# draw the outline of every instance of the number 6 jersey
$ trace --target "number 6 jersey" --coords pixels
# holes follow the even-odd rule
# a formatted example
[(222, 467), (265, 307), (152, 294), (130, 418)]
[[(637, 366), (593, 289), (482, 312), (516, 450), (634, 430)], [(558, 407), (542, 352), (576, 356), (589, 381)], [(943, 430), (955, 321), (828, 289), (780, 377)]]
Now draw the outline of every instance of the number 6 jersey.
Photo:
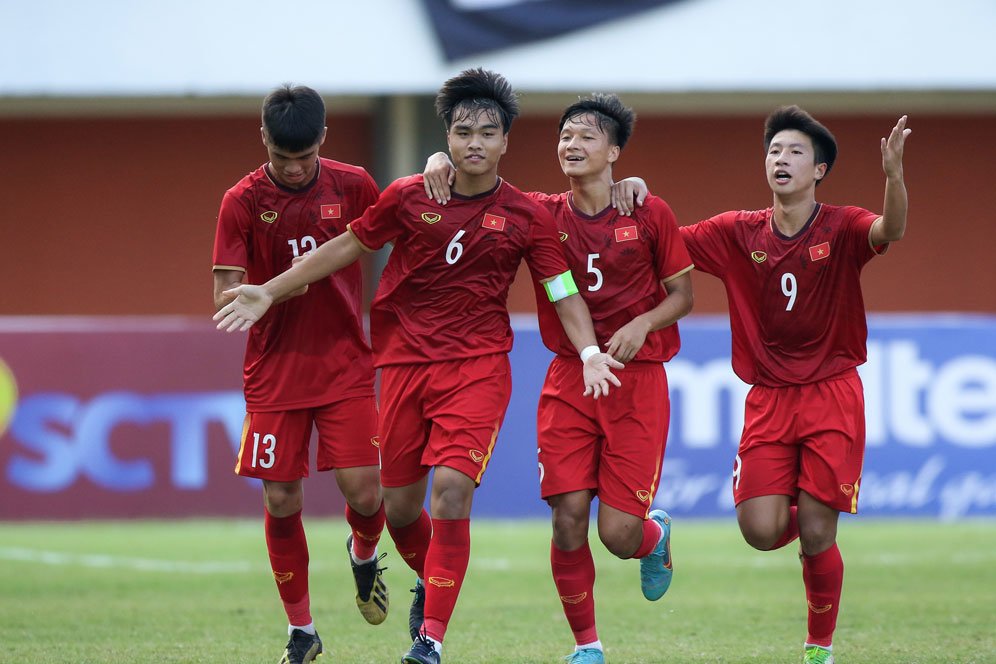
[(879, 215), (860, 208), (818, 204), (805, 226), (793, 238), (782, 235), (772, 222), (772, 209), (724, 213), (679, 230), (698, 269), (722, 279), (728, 295), (732, 336), (732, 363), (735, 373), (747, 383), (773, 387), (817, 382), (860, 365), (866, 361), (867, 324), (859, 280), (861, 269), (874, 256), (887, 248), (870, 246), (870, 228)]

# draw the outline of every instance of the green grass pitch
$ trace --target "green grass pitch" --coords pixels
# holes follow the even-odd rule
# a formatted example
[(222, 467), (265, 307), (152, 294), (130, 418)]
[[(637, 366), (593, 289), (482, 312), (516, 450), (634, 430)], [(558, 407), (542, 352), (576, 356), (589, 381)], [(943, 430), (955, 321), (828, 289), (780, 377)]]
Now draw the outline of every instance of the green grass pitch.
[[(268, 569), (260, 522), (213, 520), (209, 521), (0, 524), (0, 662), (133, 663), (276, 662), (286, 640), (285, 619)], [(741, 541), (734, 520), (677, 521), (673, 530), (674, 582), (665, 598), (653, 604), (643, 599), (638, 588), (638, 562), (615, 560), (592, 538), (598, 573), (595, 591), (599, 632), (610, 664), (709, 662), (799, 662), (805, 631), (805, 603), (795, 546), (773, 553), (754, 552)], [(846, 565), (844, 595), (834, 648), (838, 663), (996, 663), (996, 522), (888, 521), (844, 518), (838, 535)], [(468, 576), (447, 635), (444, 663), (557, 663), (574, 645), (549, 573), (549, 527), (546, 521), (475, 521), (472, 526), (473, 549)], [(352, 583), (344, 548), (345, 523), (337, 520), (306, 520), (312, 561), (311, 594), (315, 621), (326, 647), (325, 662), (395, 663), (408, 648), (407, 613), (413, 576), (384, 537), (392, 609), (387, 621), (376, 627), (365, 624), (354, 606)]]

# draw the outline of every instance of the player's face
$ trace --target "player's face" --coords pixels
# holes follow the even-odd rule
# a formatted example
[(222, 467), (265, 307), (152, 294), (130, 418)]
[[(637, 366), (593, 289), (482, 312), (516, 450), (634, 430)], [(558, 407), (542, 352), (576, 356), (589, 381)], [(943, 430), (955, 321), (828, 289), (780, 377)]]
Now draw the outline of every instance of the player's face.
[(321, 138), (316, 144), (305, 150), (298, 152), (287, 151), (273, 144), (269, 139), (264, 128), (262, 135), (268, 154), (271, 173), (280, 184), (291, 189), (299, 189), (311, 182), (318, 167), (318, 155), (319, 149), (325, 139), (326, 132), (323, 130)]
[(455, 116), (447, 134), (447, 141), (450, 154), (457, 171), (473, 176), (486, 175), (497, 171), (498, 162), (507, 149), (507, 136), (500, 125), (500, 120), (492, 113), (485, 110)]
[(816, 164), (815, 153), (811, 137), (797, 130), (784, 130), (774, 135), (770, 143), (765, 162), (767, 180), (773, 192), (778, 195), (787, 195), (814, 187), (816, 182), (824, 176), (826, 171), (826, 163)]
[(619, 157), (619, 147), (611, 144), (609, 137), (600, 127), (595, 117), (590, 114), (569, 119), (561, 131), (558, 146), (558, 155), (563, 172), (569, 177), (579, 178), (594, 175), (602, 175)]

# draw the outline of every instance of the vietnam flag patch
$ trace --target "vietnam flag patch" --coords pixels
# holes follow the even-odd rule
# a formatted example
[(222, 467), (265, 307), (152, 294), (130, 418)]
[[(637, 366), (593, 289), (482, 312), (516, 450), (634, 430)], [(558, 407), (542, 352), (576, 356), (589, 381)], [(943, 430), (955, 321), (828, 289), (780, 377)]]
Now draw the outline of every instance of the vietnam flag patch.
[(337, 219), (341, 218), (341, 204), (322, 204), (320, 207), (322, 219)]
[(811, 260), (812, 261), (817, 261), (829, 257), (830, 253), (830, 246), (829, 242), (825, 242), (808, 248)]
[(494, 230), (503, 231), (506, 223), (506, 218), (489, 213), (485, 213), (482, 225), (482, 227), (487, 229)]
[(629, 241), (638, 239), (637, 227), (635, 225), (615, 229), (615, 241), (620, 242)]

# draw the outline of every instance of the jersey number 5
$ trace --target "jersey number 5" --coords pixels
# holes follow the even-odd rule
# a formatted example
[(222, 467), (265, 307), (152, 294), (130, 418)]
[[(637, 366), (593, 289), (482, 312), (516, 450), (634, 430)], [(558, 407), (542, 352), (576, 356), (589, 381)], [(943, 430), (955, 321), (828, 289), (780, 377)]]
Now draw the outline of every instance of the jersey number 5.
[(595, 259), (599, 258), (600, 254), (596, 253), (588, 254), (587, 268), (587, 272), (594, 275), (595, 281), (594, 285), (589, 285), (587, 288), (590, 293), (598, 290), (603, 286), (603, 274), (594, 264)]
[(794, 305), (797, 295), (797, 281), (795, 275), (789, 272), (790, 273), (784, 273), (781, 278), (781, 286), (782, 292), (788, 299), (785, 311), (791, 311)]

